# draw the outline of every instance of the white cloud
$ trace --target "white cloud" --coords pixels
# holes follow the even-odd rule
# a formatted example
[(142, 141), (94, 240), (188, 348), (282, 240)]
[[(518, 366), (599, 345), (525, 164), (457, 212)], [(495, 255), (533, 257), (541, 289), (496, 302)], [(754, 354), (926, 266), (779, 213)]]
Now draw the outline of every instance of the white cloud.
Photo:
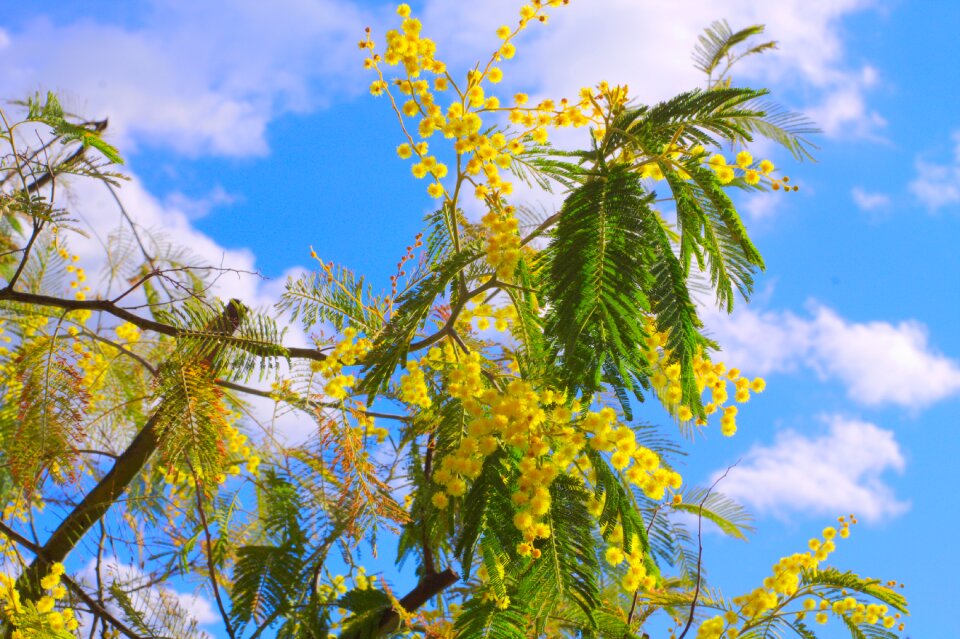
[[(852, 513), (867, 520), (874, 521), (900, 515), (909, 508), (909, 503), (898, 500), (893, 490), (884, 480), (884, 474), (891, 470), (901, 474), (905, 467), (905, 460), (893, 433), (868, 422), (830, 415), (823, 420), (827, 425), (827, 432), (816, 436), (790, 431), (781, 432), (771, 446), (755, 445), (719, 485), (718, 490), (761, 512), (783, 517), (790, 513), (834, 516)], [(717, 478), (723, 473), (717, 472), (713, 479)]]
[(53, 90), (62, 95), (65, 106), (87, 117), (110, 117), (109, 136), (128, 154), (139, 141), (170, 148), (186, 154), (209, 154), (230, 156), (261, 155), (267, 151), (266, 125), (279, 114), (309, 111), (345, 92), (356, 92), (362, 84), (361, 56), (356, 47), (370, 18), (350, 3), (336, 0), (280, 0), (266, 4), (250, 0), (190, 3), (155, 0), (144, 10), (140, 26), (128, 27), (90, 20), (61, 25), (46, 18), (36, 18), (19, 30), (6, 30), (0, 38), (0, 48), (7, 41), (0, 91), (7, 98), (21, 97), (38, 90)]
[[(211, 624), (220, 620), (220, 615), (216, 612), (208, 599), (196, 593), (183, 592), (164, 586), (155, 585), (141, 590), (132, 597), (135, 604), (145, 610), (162, 605), (162, 598), (174, 600), (182, 611), (201, 626)], [(147, 575), (135, 565), (123, 563), (117, 557), (107, 557), (101, 560), (100, 574), (107, 592), (112, 582), (121, 585), (138, 585), (145, 582)], [(90, 559), (88, 563), (77, 575), (80, 581), (89, 584), (97, 584), (97, 559)], [(108, 601), (107, 606), (114, 614), (119, 614), (119, 609), (115, 603)]]
[(841, 87), (839, 85), (826, 94), (820, 103), (808, 109), (807, 112), (827, 136), (835, 137), (859, 137), (873, 139), (880, 139), (876, 131), (886, 126), (886, 120), (878, 113), (869, 109), (865, 94), (870, 85), (863, 82), (856, 76), (850, 76)]
[(870, 192), (858, 187), (854, 187), (851, 191), (851, 195), (856, 205), (860, 210), (868, 212), (885, 209), (889, 207), (891, 203), (891, 199), (888, 194), (876, 192)]
[(954, 153), (953, 162), (948, 164), (937, 164), (918, 159), (915, 166), (916, 170), (916, 177), (909, 185), (909, 189), (919, 201), (932, 211), (944, 207), (960, 203), (960, 131), (956, 131), (951, 135), (954, 143)]
[[(517, 59), (504, 65), (508, 80), (552, 97), (575, 96), (578, 89), (604, 79), (614, 83), (626, 83), (641, 101), (651, 103), (703, 84), (704, 76), (692, 66), (689, 56), (700, 34), (713, 20), (726, 19), (734, 30), (753, 24), (766, 24), (766, 36), (781, 43), (778, 50), (745, 61), (734, 72), (742, 80), (804, 92), (809, 98), (808, 111), (822, 119), (819, 123), (828, 135), (850, 134), (871, 135), (884, 121), (867, 107), (864, 94), (877, 83), (878, 73), (871, 65), (852, 69), (845, 58), (840, 22), (846, 17), (874, 4), (866, 0), (787, 0), (775, 3), (761, 3), (750, 0), (731, 0), (720, 6), (708, 0), (692, 0), (682, 3), (629, 0), (583, 0), (553, 11), (548, 26), (533, 25), (518, 43)], [(487, 0), (479, 10), (467, 11), (462, 3), (428, 0), (424, 14), (425, 30), (440, 41), (441, 50), (460, 64), (469, 64), (479, 56), (488, 57), (495, 44), (492, 35), (499, 24), (515, 24), (518, 5), (514, 0)]]
[[(141, 181), (132, 175), (115, 191), (126, 211), (133, 220), (142, 238), (150, 245), (149, 237), (155, 237), (157, 246), (151, 250), (161, 250), (169, 243), (172, 250), (186, 250), (190, 255), (183, 260), (192, 265), (207, 265), (237, 270), (219, 277), (213, 291), (222, 298), (238, 297), (254, 307), (271, 302), (260, 291), (261, 278), (257, 276), (255, 257), (250, 250), (239, 248), (226, 248), (191, 225), (196, 204), (176, 197), (170, 198), (166, 205), (148, 192)], [(88, 239), (75, 234), (70, 235), (71, 249), (81, 257), (81, 265), (90, 273), (102, 273), (106, 264), (104, 258), (104, 246), (108, 244), (110, 235), (121, 230), (129, 235), (129, 231), (109, 190), (99, 181), (87, 178), (75, 178), (69, 182), (69, 211), (78, 217), (92, 234)], [(139, 251), (135, 244), (130, 244), (130, 250)]]
[(778, 208), (783, 203), (784, 197), (780, 192), (768, 192), (752, 194), (745, 199), (742, 206), (742, 210), (745, 211), (750, 219), (756, 222), (768, 220), (775, 216)]
[(722, 346), (724, 360), (753, 374), (793, 371), (801, 367), (813, 370), (823, 379), (837, 380), (844, 385), (850, 398), (864, 405), (891, 404), (918, 409), (960, 393), (960, 362), (941, 354), (929, 344), (926, 327), (917, 321), (905, 321), (895, 324), (879, 321), (861, 323), (848, 321), (829, 308), (813, 305), (810, 317), (801, 317), (789, 312), (759, 311), (748, 308), (738, 310), (731, 316), (707, 310), (705, 322)]
[(205, 195), (198, 197), (190, 197), (177, 190), (164, 197), (164, 207), (181, 211), (192, 220), (200, 219), (206, 216), (215, 208), (228, 206), (242, 201), (243, 197), (227, 192), (221, 185), (216, 185)]

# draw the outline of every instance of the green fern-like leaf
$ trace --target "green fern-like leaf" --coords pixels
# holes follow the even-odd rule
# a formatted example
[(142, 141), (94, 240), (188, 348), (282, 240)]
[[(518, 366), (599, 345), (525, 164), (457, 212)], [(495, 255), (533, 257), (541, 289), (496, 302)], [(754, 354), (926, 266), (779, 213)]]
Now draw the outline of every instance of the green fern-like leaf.
[(303, 275), (295, 280), (289, 280), (278, 304), (278, 309), (290, 312), (294, 319), (300, 319), (305, 329), (309, 330), (320, 321), (330, 322), (337, 331), (342, 331), (346, 326), (351, 325), (369, 335), (375, 334), (383, 326), (385, 309), (383, 300), (375, 296), (365, 280), (344, 267), (335, 267), (328, 273), (316, 273)]
[[(464, 248), (461, 252), (453, 255), (437, 266), (416, 285), (396, 300), (398, 306), (394, 314), (375, 337), (373, 347), (366, 357), (357, 391), (368, 394), (368, 404), (383, 390), (399, 364), (405, 359), (411, 343), (428, 316), (431, 308), (462, 269), (479, 257), (479, 248), (476, 244)], [(456, 295), (456, 286), (451, 294)]]
[(746, 541), (746, 533), (752, 531), (750, 524), (752, 518), (740, 505), (721, 493), (701, 488), (689, 488), (683, 494), (683, 501), (672, 506), (673, 510), (689, 513), (697, 516), (701, 516), (715, 524), (721, 531), (730, 536)]
[(111, 162), (117, 164), (123, 164), (123, 160), (117, 149), (104, 140), (98, 131), (86, 126), (76, 124), (68, 120), (55, 94), (48, 91), (45, 101), (41, 99), (39, 94), (27, 101), (28, 112), (27, 117), (28, 121), (40, 122), (50, 127), (55, 135), (65, 142), (78, 141), (85, 147), (92, 147), (98, 151)]
[(526, 574), (521, 577), (518, 596), (530, 606), (534, 625), (541, 632), (554, 610), (562, 600), (569, 599), (580, 607), (587, 619), (592, 620), (593, 612), (600, 604), (597, 574), (599, 567), (593, 535), (594, 520), (587, 509), (586, 502), (589, 496), (578, 480), (565, 476), (559, 476), (550, 487), (552, 500), (548, 520), (551, 530), (550, 536), (538, 544), (542, 556), (532, 563)]
[(528, 639), (529, 635), (527, 631), (527, 611), (512, 602), (506, 609), (501, 609), (496, 602), (484, 600), (478, 597), (474, 597), (465, 603), (455, 626), (457, 639)]
[(234, 580), (231, 596), (232, 603), (231, 616), (234, 623), (241, 627), (250, 622), (260, 623), (285, 613), (290, 609), (292, 596), (302, 588), (301, 565), (298, 549), (292, 544), (282, 546), (250, 545), (239, 548), (234, 569)]
[(623, 165), (616, 165), (570, 194), (564, 203), (550, 246), (543, 255), (543, 285), (549, 308), (544, 324), (544, 331), (566, 387), (589, 394), (598, 390), (605, 375), (614, 386), (636, 389), (635, 378), (645, 375), (646, 365), (640, 353), (645, 334), (641, 314), (651, 308), (644, 292), (649, 278), (649, 245), (643, 234), (644, 218), (653, 216), (650, 206), (653, 197), (644, 191), (636, 174)]
[[(699, 42), (694, 51), (693, 57), (696, 68), (711, 77), (722, 61), (732, 54), (733, 47), (746, 41), (751, 37), (762, 34), (765, 30), (763, 25), (751, 25), (734, 33), (725, 20), (713, 22), (699, 38)], [(759, 53), (776, 47), (776, 42), (767, 42), (750, 48), (744, 55)]]
[(213, 482), (222, 471), (226, 455), (223, 439), (227, 410), (223, 400), (223, 392), (215, 383), (215, 377), (208, 366), (201, 362), (180, 362), (173, 360), (161, 366), (158, 376), (158, 396), (162, 399), (156, 410), (156, 429), (159, 451), (164, 462), (171, 465), (189, 465), (205, 482)]
[[(163, 589), (145, 589), (138, 582), (128, 583), (113, 582), (109, 588), (112, 601), (119, 607), (128, 623), (134, 630), (151, 639), (208, 639), (208, 635), (198, 630), (198, 623), (183, 607), (174, 593)], [(74, 637), (71, 632), (65, 636)]]
[(515, 554), (515, 548), (522, 538), (512, 523), (513, 507), (510, 497), (509, 478), (515, 475), (515, 469), (509, 466), (504, 454), (497, 452), (487, 457), (480, 474), (465, 497), (461, 508), (460, 533), (455, 549), (460, 561), (465, 579), (469, 577), (473, 561), (473, 555), (478, 540), (482, 534), (495, 536), (499, 546), (513, 558)]

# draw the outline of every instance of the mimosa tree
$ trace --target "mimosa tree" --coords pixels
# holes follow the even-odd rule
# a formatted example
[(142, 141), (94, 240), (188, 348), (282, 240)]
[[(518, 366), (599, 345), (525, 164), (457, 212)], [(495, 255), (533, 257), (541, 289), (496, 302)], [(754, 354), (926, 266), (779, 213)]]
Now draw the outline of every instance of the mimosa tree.
[[(700, 318), (699, 302), (727, 310), (748, 297), (763, 263), (729, 194), (735, 190), (797, 190), (768, 160), (755, 159), (749, 149), (757, 135), (781, 144), (798, 160), (808, 155), (809, 124), (767, 102), (767, 91), (734, 86), (729, 73), (734, 61), (774, 46), (752, 43), (762, 27), (733, 31), (719, 22), (706, 31), (694, 55), (707, 83), (654, 106), (632, 102), (628, 88), (600, 83), (561, 100), (498, 95), (497, 87), (525, 29), (541, 25), (562, 1), (535, 0), (521, 9), (520, 20), (491, 33), (492, 55), (464, 73), (450, 69), (407, 5), (398, 6), (399, 26), (381, 38), (368, 30), (360, 45), (373, 93), (398, 120), (398, 153), (437, 204), (382, 292), (363, 277), (314, 253), (315, 272), (289, 282), (275, 307), (263, 310), (209, 293), (222, 272), (145, 232), (126, 209), (120, 229), (95, 229), (105, 239), (103, 261), (86, 267), (72, 250), (84, 233), (61, 194), (73, 181), (96, 180), (121, 191), (120, 154), (100, 137), (106, 124), (66, 115), (52, 94), (3, 111), (5, 153), (0, 166), (0, 314), (6, 344), (0, 350), (0, 494), (3, 500), (0, 614), (8, 638), (59, 637), (100, 636), (187, 638), (203, 635), (164, 582), (199, 583), (223, 619), (217, 637), (243, 638), (492, 637), (639, 637), (669, 625), (673, 637), (814, 637), (820, 624), (842, 625), (855, 637), (894, 637), (907, 604), (892, 585), (827, 566), (826, 561), (856, 520), (848, 515), (777, 564), (756, 590), (728, 600), (704, 580), (701, 529), (705, 521), (734, 537), (746, 537), (750, 517), (716, 485), (690, 486), (672, 466), (678, 439), (710, 428), (734, 437), (738, 411), (766, 382), (722, 361)], [(251, 399), (312, 417), (316, 429), (306, 442), (284, 443), (246, 417)], [(540, 218), (511, 199), (518, 180), (563, 195), (560, 210)], [(557, 128), (583, 128), (584, 149), (563, 151), (549, 142)], [(384, 580), (375, 549), (401, 563), (401, 579)], [(312, 337), (311, 347), (287, 346), (284, 328), (296, 325)], [(635, 417), (640, 401), (661, 408), (653, 425)]]

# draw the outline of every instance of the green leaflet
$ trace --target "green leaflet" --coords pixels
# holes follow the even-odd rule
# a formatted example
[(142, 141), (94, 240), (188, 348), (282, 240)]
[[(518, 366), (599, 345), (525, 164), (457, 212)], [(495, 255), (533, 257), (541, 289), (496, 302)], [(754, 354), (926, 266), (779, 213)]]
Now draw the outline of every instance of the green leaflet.
[(721, 493), (707, 490), (703, 488), (691, 488), (684, 491), (682, 503), (672, 505), (673, 510), (685, 512), (698, 516), (702, 516), (716, 525), (721, 531), (730, 536), (746, 541), (746, 533), (752, 531), (750, 524), (752, 517), (740, 505)]
[(119, 151), (100, 137), (99, 131), (81, 125), (75, 124), (66, 119), (64, 112), (58, 100), (53, 92), (48, 92), (45, 101), (41, 102), (39, 94), (34, 98), (27, 101), (28, 112), (26, 120), (40, 122), (50, 127), (55, 135), (65, 142), (78, 141), (85, 147), (92, 147), (99, 151), (106, 159), (115, 164), (124, 164)]
[[(147, 589), (137, 582), (123, 584), (115, 582), (110, 585), (109, 590), (112, 599), (120, 609), (133, 630), (153, 639), (201, 639), (207, 635), (197, 628), (197, 622), (181, 604), (176, 594), (171, 591), (163, 589)], [(74, 633), (65, 631), (56, 632), (55, 639), (75, 639)]]
[(652, 248), (644, 233), (644, 218), (653, 216), (651, 208), (652, 196), (644, 191), (636, 174), (623, 165), (615, 165), (570, 194), (565, 201), (549, 247), (541, 256), (542, 284), (548, 306), (544, 333), (565, 387), (588, 394), (596, 392), (604, 380), (615, 386), (636, 390), (636, 379), (646, 376), (646, 364), (640, 352), (645, 334), (641, 313), (651, 308), (644, 292), (648, 283)]
[(595, 498), (604, 498), (604, 506), (598, 521), (601, 534), (605, 540), (610, 535), (618, 523), (623, 527), (624, 551), (628, 553), (632, 551), (633, 536), (638, 536), (644, 555), (644, 560), (648, 574), (660, 578), (659, 568), (653, 558), (645, 524), (630, 495), (623, 486), (619, 478), (610, 467), (600, 453), (591, 449), (586, 451), (596, 475)]
[(513, 525), (511, 520), (514, 510), (510, 497), (510, 475), (516, 472), (512, 467), (507, 469), (503, 452), (495, 452), (486, 459), (480, 475), (474, 482), (464, 499), (461, 509), (460, 532), (455, 548), (456, 553), (460, 560), (464, 578), (469, 578), (473, 561), (473, 556), (477, 542), (481, 535), (492, 535), (496, 537), (499, 545), (511, 558), (515, 557), (515, 547), (521, 540), (520, 534)]
[(262, 313), (254, 311), (233, 300), (225, 304), (219, 300), (199, 300), (191, 299), (177, 307), (156, 313), (158, 320), (180, 328), (182, 332), (177, 337), (182, 359), (206, 359), (217, 373), (231, 379), (246, 381), (257, 371), (261, 380), (276, 370), (281, 359), (286, 357), (287, 351), (282, 345), (284, 331), (279, 328), (275, 319)]
[(295, 280), (289, 279), (277, 305), (278, 309), (290, 312), (293, 320), (300, 319), (305, 329), (309, 330), (320, 321), (330, 322), (341, 333), (349, 324), (369, 335), (375, 334), (383, 325), (382, 313), (386, 311), (382, 298), (374, 296), (370, 287), (365, 280), (344, 267), (335, 267), (330, 274), (322, 273), (305, 274)]
[(383, 591), (371, 589), (355, 589), (346, 593), (336, 602), (338, 606), (347, 609), (352, 613), (343, 623), (343, 629), (340, 635), (340, 639), (374, 639), (379, 636), (380, 626), (384, 613), (392, 609), (392, 601)]
[(513, 602), (505, 609), (500, 609), (494, 601), (485, 601), (479, 598), (473, 598), (466, 602), (456, 624), (456, 639), (529, 639), (527, 611)]
[(169, 464), (189, 464), (200, 477), (211, 481), (222, 471), (226, 455), (221, 443), (225, 423), (224, 418), (225, 410), (222, 391), (215, 383), (215, 378), (209, 367), (200, 362), (169, 361), (160, 366), (158, 377), (158, 396), (162, 398), (156, 410), (156, 433), (161, 460)]
[(231, 619), (240, 629), (251, 620), (258, 624), (289, 612), (293, 597), (303, 586), (299, 549), (290, 544), (279, 546), (257, 545), (244, 546), (238, 549), (231, 595), (232, 606)]
[[(396, 300), (398, 306), (394, 314), (375, 337), (373, 347), (366, 357), (361, 374), (362, 380), (356, 391), (368, 394), (368, 405), (385, 388), (398, 365), (405, 359), (411, 343), (426, 319), (437, 298), (443, 294), (447, 287), (466, 266), (480, 256), (478, 244), (474, 244), (451, 256), (437, 266), (416, 285)], [(455, 288), (451, 292), (452, 299), (458, 294)]]
[(542, 554), (540, 558), (530, 563), (528, 570), (521, 578), (517, 594), (531, 609), (533, 620), (539, 633), (556, 607), (564, 600), (569, 600), (579, 607), (591, 625), (595, 625), (592, 612), (600, 606), (599, 589), (597, 578), (600, 566), (596, 554), (594, 531), (594, 520), (587, 509), (586, 501), (589, 497), (580, 481), (567, 476), (559, 476), (550, 487), (552, 503), (547, 520), (551, 528), (551, 535), (537, 544)]

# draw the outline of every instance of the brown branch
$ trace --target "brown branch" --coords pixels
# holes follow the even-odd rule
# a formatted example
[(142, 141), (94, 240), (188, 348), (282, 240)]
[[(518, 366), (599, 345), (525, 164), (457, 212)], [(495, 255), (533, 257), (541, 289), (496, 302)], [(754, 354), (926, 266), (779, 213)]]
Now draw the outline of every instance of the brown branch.
[(451, 309), (450, 315), (444, 326), (435, 333), (421, 340), (411, 343), (408, 348), (408, 352), (413, 352), (427, 347), (439, 341), (446, 336), (452, 336), (455, 323), (466, 304), (475, 296), (487, 290), (501, 286), (501, 283), (494, 279), (492, 279), (479, 286), (475, 289), (462, 294), (458, 304)]
[[(40, 578), (52, 562), (62, 562), (86, 534), (120, 498), (132, 482), (140, 473), (159, 443), (157, 429), (161, 414), (158, 409), (149, 419), (104, 477), (64, 519), (51, 535), (29, 567), (18, 578), (17, 587), (23, 595), (32, 595), (38, 592)], [(207, 330), (228, 335), (238, 328), (241, 320), (242, 306), (234, 300), (226, 308), (223, 314), (211, 323)]]
[[(81, 310), (104, 312), (135, 325), (142, 329), (173, 337), (190, 336), (192, 332), (178, 327), (142, 317), (107, 300), (75, 300), (11, 290), (4, 289), (0, 291), (0, 301), (7, 301), (49, 307), (59, 308), (70, 311)], [(291, 358), (322, 361), (328, 356), (317, 349), (297, 347), (281, 347), (287, 356)], [(243, 348), (243, 344), (239, 343), (237, 348)]]
[[(197, 482), (196, 498), (199, 518), (204, 532), (206, 544), (206, 552), (208, 563), (208, 570), (214, 596), (227, 633), (231, 639), (237, 639), (221, 595), (218, 580), (213, 550), (213, 543), (202, 501), (202, 482)], [(197, 478), (195, 472), (193, 477)]]
[[(72, 591), (97, 615), (107, 620), (122, 633), (130, 639), (144, 639), (111, 614), (107, 609), (94, 599), (78, 584), (66, 575), (62, 575), (60, 580)], [(43, 555), (43, 549), (4, 524), (0, 521), (0, 533), (22, 546), (39, 558), (46, 560), (50, 559)], [(56, 562), (48, 561), (49, 565)]]
[(697, 571), (697, 579), (695, 588), (691, 602), (689, 614), (685, 626), (678, 639), (684, 639), (692, 624), (694, 618), (702, 583), (702, 563), (703, 547), (702, 540), (703, 508), (706, 501), (715, 488), (739, 462), (740, 460), (728, 467), (725, 471), (711, 486), (699, 504), (698, 521), (698, 548)]
[(557, 212), (547, 218), (524, 238), (521, 240), (521, 246), (524, 246), (543, 233), (559, 220), (561, 213)]
[(29, 259), (32, 248), (36, 240), (39, 236), (42, 230), (44, 225), (43, 221), (34, 218), (33, 223), (33, 230), (23, 250), (23, 255), (15, 271), (9, 280), (5, 290), (12, 290), (24, 270)]
[[(399, 600), (400, 605), (406, 613), (414, 612), (432, 598), (454, 584), (460, 577), (450, 567), (441, 572), (423, 576), (416, 587)], [(378, 626), (378, 632), (382, 635), (395, 631), (400, 625), (400, 616), (398, 612), (392, 609), (383, 613)]]

